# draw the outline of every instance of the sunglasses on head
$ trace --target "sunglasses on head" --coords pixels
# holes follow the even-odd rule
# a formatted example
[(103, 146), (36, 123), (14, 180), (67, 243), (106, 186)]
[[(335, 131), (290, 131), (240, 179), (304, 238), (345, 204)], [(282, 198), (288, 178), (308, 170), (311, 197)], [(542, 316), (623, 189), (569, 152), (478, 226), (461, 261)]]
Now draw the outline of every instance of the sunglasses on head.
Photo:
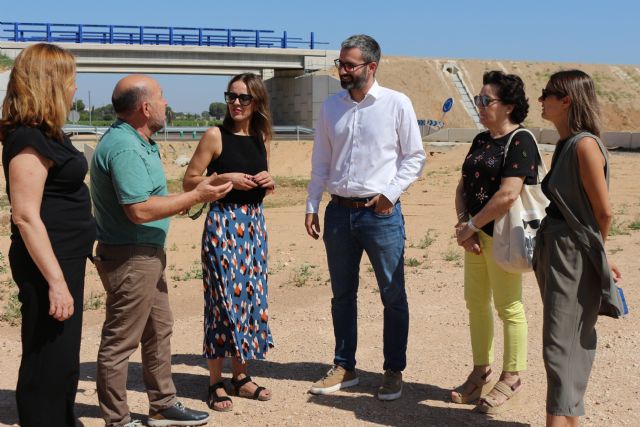
[(238, 94), (234, 92), (225, 92), (224, 95), (226, 103), (231, 104), (232, 104), (237, 100), (239, 100), (240, 104), (240, 105), (245, 106), (249, 105), (252, 101), (253, 100), (253, 96), (249, 94)]
[(474, 104), (478, 107), (486, 107), (490, 105), (494, 102), (500, 101), (500, 99), (494, 98), (492, 98), (486, 95), (476, 95), (478, 96), (474, 96)]
[(354, 64), (346, 62), (341, 61), (340, 59), (336, 59), (334, 62), (336, 68), (339, 70), (340, 68), (344, 68), (345, 71), (350, 72), (354, 71), (359, 68), (369, 64), (372, 62), (366, 62), (359, 64)]
[(555, 96), (558, 98), (562, 98), (566, 96), (565, 94), (561, 92), (556, 90), (543, 88), (542, 91), (542, 95), (541, 93), (540, 99), (544, 100), (548, 97), (551, 96)]

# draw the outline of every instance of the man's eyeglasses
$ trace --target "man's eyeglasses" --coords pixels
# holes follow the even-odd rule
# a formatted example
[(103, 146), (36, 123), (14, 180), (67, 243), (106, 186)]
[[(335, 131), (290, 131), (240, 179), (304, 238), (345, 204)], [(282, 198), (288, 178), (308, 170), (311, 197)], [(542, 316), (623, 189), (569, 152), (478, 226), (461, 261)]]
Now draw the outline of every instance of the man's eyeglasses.
[(541, 100), (545, 100), (547, 97), (551, 96), (555, 96), (558, 98), (563, 98), (567, 95), (557, 90), (542, 88), (542, 93), (540, 97)]
[(359, 64), (354, 64), (346, 62), (342, 62), (339, 58), (334, 61), (335, 67), (339, 70), (340, 68), (344, 68), (346, 72), (351, 72), (363, 66), (370, 64), (372, 62), (366, 62)]
[(492, 98), (486, 95), (476, 95), (478, 96), (474, 96), (474, 104), (478, 107), (487, 107), (493, 103), (494, 102), (500, 101), (500, 99), (494, 98)]
[(240, 103), (240, 105), (245, 106), (249, 105), (252, 101), (253, 100), (253, 96), (249, 94), (238, 94), (234, 92), (225, 92), (224, 95), (226, 103), (231, 104), (232, 104), (238, 99)]

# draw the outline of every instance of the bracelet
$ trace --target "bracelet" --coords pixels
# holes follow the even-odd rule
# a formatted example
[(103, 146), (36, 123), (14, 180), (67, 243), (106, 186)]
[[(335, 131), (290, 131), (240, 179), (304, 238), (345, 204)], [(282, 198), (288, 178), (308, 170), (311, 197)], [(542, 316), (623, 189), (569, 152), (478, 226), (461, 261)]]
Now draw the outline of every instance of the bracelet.
[(458, 221), (462, 222), (468, 218), (468, 213), (466, 210), (462, 212), (457, 212), (457, 217)]
[(481, 231), (474, 223), (472, 219), (470, 219), (466, 224), (472, 231), (476, 232), (476, 233)]

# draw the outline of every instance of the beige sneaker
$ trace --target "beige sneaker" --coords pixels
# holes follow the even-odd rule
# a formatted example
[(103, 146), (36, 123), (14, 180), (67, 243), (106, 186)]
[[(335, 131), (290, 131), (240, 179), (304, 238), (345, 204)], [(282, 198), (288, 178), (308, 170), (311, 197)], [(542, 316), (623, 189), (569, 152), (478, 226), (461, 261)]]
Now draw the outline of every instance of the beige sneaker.
[(402, 391), (402, 372), (397, 372), (390, 370), (386, 370), (384, 374), (383, 383), (379, 388), (377, 396), (379, 400), (388, 401), (395, 400), (401, 397)]
[(350, 371), (338, 365), (334, 365), (322, 379), (313, 384), (309, 391), (312, 394), (323, 395), (332, 393), (344, 388), (357, 385), (359, 381), (355, 370)]

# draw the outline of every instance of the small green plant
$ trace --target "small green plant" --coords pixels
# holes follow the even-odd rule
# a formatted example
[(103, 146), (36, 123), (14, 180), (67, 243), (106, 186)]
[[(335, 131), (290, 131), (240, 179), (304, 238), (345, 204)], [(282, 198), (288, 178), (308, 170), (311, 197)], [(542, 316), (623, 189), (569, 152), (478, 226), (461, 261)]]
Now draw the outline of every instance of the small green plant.
[(293, 188), (306, 189), (310, 181), (310, 178), (304, 177), (277, 176), (275, 176), (274, 179), (277, 184), (277, 187), (282, 188), (288, 187), (289, 188)]
[(203, 274), (201, 265), (197, 262), (195, 262), (188, 271), (184, 271), (180, 269), (178, 270), (177, 274), (171, 275), (171, 279), (175, 281), (185, 281), (197, 279), (202, 280), (203, 278)]
[(636, 217), (628, 226), (629, 229), (635, 231), (640, 230), (640, 217)]
[(428, 229), (426, 233), (420, 241), (418, 245), (418, 248), (423, 249), (425, 249), (429, 247), (434, 243), (437, 236), (437, 232), (436, 234), (434, 229)]
[(176, 243), (175, 242), (167, 249), (170, 251), (177, 251), (178, 249), (178, 247)]
[(610, 236), (626, 235), (630, 234), (624, 227), (624, 222), (618, 221), (618, 219), (614, 217), (611, 223), (608, 234)]
[(1, 251), (0, 253), (0, 274), (4, 274), (8, 272), (7, 264), (5, 258), (4, 254)]
[(101, 293), (97, 293), (91, 292), (89, 296), (85, 300), (83, 306), (84, 311), (91, 310), (97, 310), (101, 308), (104, 304), (104, 295)]
[(404, 264), (409, 267), (416, 267), (420, 265), (421, 263), (420, 261), (415, 258), (411, 258), (406, 258)]
[(304, 286), (308, 282), (312, 275), (311, 270), (314, 267), (309, 264), (303, 263), (293, 272), (292, 281), (296, 287), (300, 287)]
[(183, 190), (183, 184), (182, 179), (168, 179), (167, 182), (167, 191), (171, 194), (177, 193), (181, 193)]
[(12, 326), (15, 326), (19, 324), (21, 319), (21, 304), (18, 298), (18, 291), (14, 291), (9, 297), (4, 309), (4, 313), (0, 314), (0, 321), (6, 322)]
[(450, 262), (459, 261), (461, 258), (459, 251), (454, 248), (450, 246), (443, 254), (443, 260)]

